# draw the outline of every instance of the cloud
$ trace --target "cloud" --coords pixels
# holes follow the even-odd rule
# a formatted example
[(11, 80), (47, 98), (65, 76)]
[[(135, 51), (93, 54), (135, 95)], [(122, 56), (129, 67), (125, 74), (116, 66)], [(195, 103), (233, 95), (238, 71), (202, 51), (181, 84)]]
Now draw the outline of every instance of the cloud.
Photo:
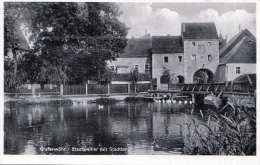
[(151, 4), (141, 3), (131, 4), (127, 3), (125, 4), (121, 4), (120, 7), (123, 14), (120, 18), (120, 20), (126, 24), (130, 28), (128, 36), (132, 36), (139, 37), (143, 35), (144, 35), (146, 30), (153, 35), (166, 35), (164, 34), (178, 35), (180, 30), (180, 22), (181, 24), (180, 16), (177, 12), (164, 8), (157, 10), (154, 11), (151, 6)]
[(231, 10), (220, 15), (217, 10), (209, 9), (198, 11), (198, 14), (194, 15), (181, 15), (177, 12), (166, 8), (160, 8), (155, 10), (151, 7), (151, 3), (123, 3), (119, 5), (123, 13), (121, 17), (120, 15), (120, 20), (124, 22), (130, 29), (128, 35), (128, 37), (134, 36), (137, 37), (144, 35), (146, 30), (153, 35), (180, 35), (180, 28), (182, 22), (215, 22), (218, 32), (221, 31), (222, 35), (230, 38), (235, 35), (238, 31), (239, 24), (242, 29), (248, 28), (253, 34), (256, 34), (256, 17), (255, 13), (250, 13), (245, 10), (240, 9), (238, 10)]
[(248, 28), (246, 29), (250, 30), (255, 36), (256, 32), (256, 15), (253, 13), (248, 13), (247, 11), (243, 10), (237, 10), (231, 11), (224, 13), (221, 15), (215, 10), (211, 9), (207, 9), (207, 10), (202, 11), (199, 13), (198, 20), (201, 21), (208, 21), (215, 22), (217, 29), (225, 36), (227, 35), (229, 39), (237, 33), (238, 33), (239, 29), (239, 25), (242, 29)]

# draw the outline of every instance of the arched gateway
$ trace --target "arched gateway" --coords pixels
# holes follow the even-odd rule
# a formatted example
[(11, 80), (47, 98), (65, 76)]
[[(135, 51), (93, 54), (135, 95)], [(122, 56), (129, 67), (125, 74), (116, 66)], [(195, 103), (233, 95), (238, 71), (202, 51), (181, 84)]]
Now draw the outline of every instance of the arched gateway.
[(193, 82), (196, 83), (211, 83), (213, 82), (214, 74), (208, 69), (203, 69), (205, 68), (201, 69), (200, 69), (195, 72), (193, 76)]

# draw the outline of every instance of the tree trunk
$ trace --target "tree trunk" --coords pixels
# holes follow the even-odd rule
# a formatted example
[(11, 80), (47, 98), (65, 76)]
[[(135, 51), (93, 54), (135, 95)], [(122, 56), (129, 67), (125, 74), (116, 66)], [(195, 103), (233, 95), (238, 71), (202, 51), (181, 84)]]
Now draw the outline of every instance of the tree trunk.
[(17, 73), (17, 69), (18, 71), (17, 66), (17, 57), (16, 50), (12, 49), (12, 51), (14, 62), (14, 74), (16, 78)]

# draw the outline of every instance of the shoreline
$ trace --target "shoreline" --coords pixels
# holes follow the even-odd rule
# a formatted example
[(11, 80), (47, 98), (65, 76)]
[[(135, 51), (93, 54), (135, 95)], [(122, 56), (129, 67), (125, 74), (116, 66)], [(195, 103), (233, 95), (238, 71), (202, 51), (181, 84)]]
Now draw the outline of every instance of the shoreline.
[(4, 96), (4, 103), (12, 101), (23, 101), (35, 103), (42, 102), (46, 102), (56, 100), (67, 100), (76, 101), (80, 100), (87, 101), (92, 101), (101, 98), (110, 98), (115, 99), (119, 101), (123, 101), (126, 98), (132, 96), (137, 96), (137, 94), (119, 94), (105, 95), (95, 94), (91, 95), (91, 94), (87, 96), (85, 95), (73, 95), (57, 96), (53, 95), (39, 96), (24, 96), (14, 97)]

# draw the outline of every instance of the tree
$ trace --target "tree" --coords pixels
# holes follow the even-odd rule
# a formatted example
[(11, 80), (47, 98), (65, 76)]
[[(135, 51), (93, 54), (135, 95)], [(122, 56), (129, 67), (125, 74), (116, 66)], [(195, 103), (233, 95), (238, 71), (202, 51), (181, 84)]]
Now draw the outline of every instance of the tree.
[[(90, 79), (97, 80), (101, 78), (106, 74), (106, 61), (113, 59), (120, 53), (126, 45), (127, 27), (117, 19), (120, 14), (118, 6), (113, 3), (83, 3), (61, 2), (37, 2), (16, 3), (10, 2), (5, 4), (5, 10), (9, 12), (10, 8), (19, 9), (20, 14), (23, 19), (23, 23), (30, 32), (29, 40), (33, 43), (32, 50), (24, 54), (23, 62), (21, 66), (27, 76), (25, 81), (41, 83), (54, 83), (58, 84), (67, 83), (83, 83)], [(14, 41), (5, 39), (5, 42), (12, 44), (16, 43)], [(17, 28), (21, 25), (21, 21), (13, 25)], [(5, 30), (11, 25), (5, 23)], [(5, 15), (5, 20), (7, 20), (9, 15)]]
[[(117, 56), (118, 53), (121, 53), (126, 44), (126, 40), (127, 28), (118, 19), (119, 13), (120, 15), (119, 9), (115, 4), (111, 3), (32, 3), (31, 7), (38, 12), (34, 13), (32, 24), (33, 34), (37, 35), (33, 37), (36, 38), (35, 49), (39, 51), (40, 55), (46, 66), (42, 67), (47, 71), (51, 68), (56, 71), (57, 81), (59, 83), (65, 83), (65, 81), (72, 83), (83, 83), (90, 79), (96, 80), (106, 73), (106, 61), (112, 59)], [(51, 81), (48, 77), (41, 75), (44, 80)]]
[(22, 61), (21, 56), (27, 51), (29, 47), (23, 35), (22, 30), (22, 26), (25, 20), (25, 15), (24, 8), (18, 3), (14, 5), (10, 5), (9, 3), (4, 3), (4, 58), (4, 71), (5, 69), (4, 76), (4, 84), (5, 90), (16, 90), (17, 87), (23, 82), (25, 77), (24, 76), (25, 74), (19, 69), (19, 65)]

